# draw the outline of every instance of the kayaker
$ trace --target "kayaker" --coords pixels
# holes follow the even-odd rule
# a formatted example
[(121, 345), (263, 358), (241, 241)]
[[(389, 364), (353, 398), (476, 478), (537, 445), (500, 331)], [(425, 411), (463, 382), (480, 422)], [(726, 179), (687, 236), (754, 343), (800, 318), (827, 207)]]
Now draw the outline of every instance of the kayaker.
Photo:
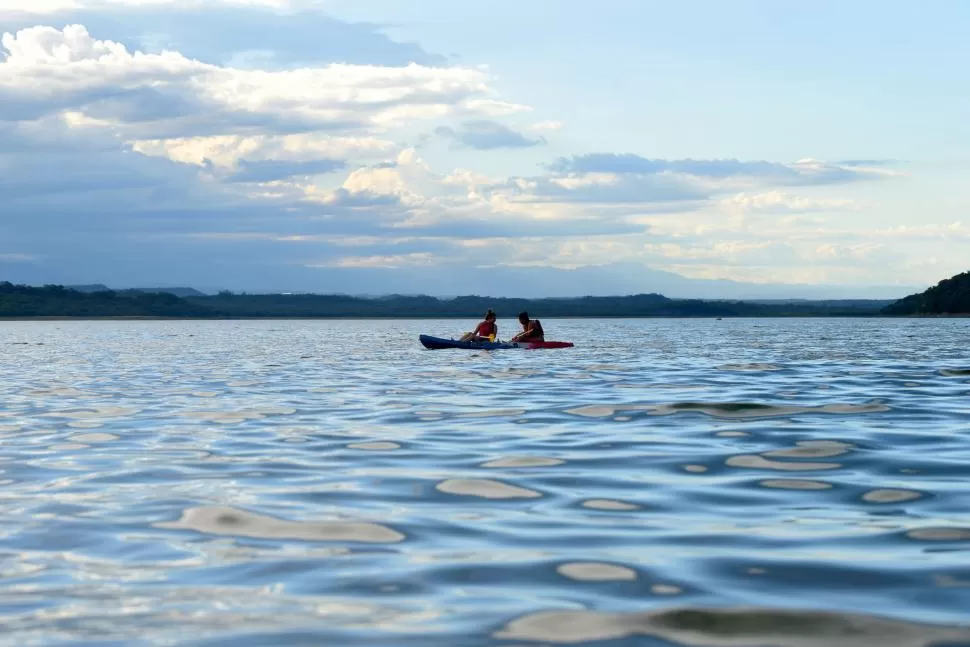
[(494, 341), (497, 337), (496, 314), (490, 309), (488, 309), (482, 322), (477, 326), (473, 332), (469, 332), (462, 336), (460, 341), (466, 342), (471, 341), (481, 342), (486, 341)]
[(544, 341), (544, 332), (540, 321), (536, 319), (530, 319), (527, 312), (523, 311), (518, 315), (518, 319), (524, 331), (514, 336), (511, 341), (516, 342), (522, 342), (527, 341), (536, 342), (540, 342)]

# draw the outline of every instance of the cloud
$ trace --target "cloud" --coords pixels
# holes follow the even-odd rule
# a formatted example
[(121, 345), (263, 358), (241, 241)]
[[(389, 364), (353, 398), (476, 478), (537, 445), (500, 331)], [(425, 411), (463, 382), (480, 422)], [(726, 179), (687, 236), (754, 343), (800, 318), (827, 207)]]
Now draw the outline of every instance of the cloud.
[[(182, 283), (246, 289), (379, 289), (386, 282), (417, 289), (438, 274), (460, 288), (484, 269), (529, 268), (543, 277), (541, 268), (609, 268), (584, 275), (594, 288), (618, 280), (617, 267), (637, 275), (651, 265), (732, 276), (756, 267), (810, 268), (824, 244), (842, 245), (829, 260), (875, 267), (885, 254), (806, 234), (809, 226), (777, 218), (735, 218), (773, 222), (765, 231), (731, 220), (736, 212), (759, 214), (845, 211), (854, 203), (828, 195), (800, 196), (777, 188), (847, 183), (894, 173), (890, 163), (797, 161), (668, 160), (604, 153), (561, 158), (534, 176), (496, 177), (494, 167), (476, 168), (476, 156), (467, 153), (466, 169), (431, 167), (411, 147), (420, 134), (434, 131), (470, 151), (504, 150), (508, 154), (545, 143), (540, 134), (560, 128), (560, 122), (542, 121), (514, 129), (499, 120), (531, 109), (497, 95), (487, 69), (402, 60), (407, 49), (380, 50), (370, 64), (298, 60), (298, 51), (279, 50), (273, 25), (322, 24), (323, 17), (294, 4), (287, 11), (172, 2), (166, 6), (118, 7), (102, 15), (104, 4), (59, 11), (57, 24), (81, 11), (94, 24), (135, 24), (154, 15), (162, 32), (136, 40), (96, 38), (80, 23), (60, 29), (33, 26), (3, 36), (0, 69), (0, 187), (4, 200), (0, 229), (5, 273), (69, 282)], [(205, 47), (206, 21), (225, 15), (231, 28), (250, 24), (232, 36), (220, 30)], [(247, 36), (263, 16), (267, 41)], [(163, 9), (181, 17), (164, 24)], [(350, 38), (354, 28), (331, 24)], [(179, 21), (198, 20), (193, 32)], [(947, 230), (955, 241), (965, 230)]]
[(351, 23), (330, 17), (321, 11), (326, 5), (317, 1), (253, 0), (159, 0), (143, 2), (120, 0), (105, 2), (62, 0), (0, 0), (0, 19), (7, 29), (18, 30), (35, 25), (39, 19), (56, 20), (58, 24), (85, 24), (93, 33), (151, 53), (167, 50), (180, 51), (187, 57), (237, 68), (286, 68), (307, 67), (329, 62), (375, 65), (402, 66), (412, 62), (424, 65), (445, 65), (447, 57), (427, 52), (416, 44), (395, 41), (382, 32), (383, 26), (367, 23)]
[(230, 181), (237, 182), (251, 182), (264, 183), (300, 176), (305, 177), (331, 173), (345, 168), (346, 164), (340, 160), (319, 159), (310, 161), (287, 161), (283, 160), (241, 161), (238, 170), (229, 176)]
[(165, 157), (173, 161), (202, 167), (211, 165), (222, 169), (233, 169), (246, 162), (297, 162), (306, 163), (318, 160), (379, 158), (396, 149), (394, 142), (376, 137), (342, 137), (316, 132), (291, 135), (274, 136), (270, 135), (245, 136), (231, 135), (206, 137), (142, 140), (131, 142), (132, 149), (145, 155)]
[(19, 253), (0, 253), (0, 263), (31, 263), (37, 260), (37, 257), (32, 255)]
[(742, 161), (734, 159), (696, 160), (691, 159), (675, 160), (645, 158), (634, 154), (595, 153), (558, 159), (550, 165), (550, 170), (561, 173), (612, 173), (626, 175), (680, 174), (715, 180), (739, 178), (751, 178), (765, 183), (783, 185), (818, 185), (843, 183), (885, 176), (885, 171), (874, 171), (855, 165), (829, 163), (811, 159), (805, 159), (790, 163), (783, 163), (764, 161)]
[(480, 150), (489, 150), (501, 148), (524, 148), (533, 147), (545, 143), (545, 138), (531, 139), (517, 132), (502, 124), (487, 120), (477, 120), (464, 122), (458, 130), (445, 126), (438, 127), (434, 132), (439, 136), (451, 139), (457, 144), (464, 147)]
[(842, 166), (857, 167), (884, 167), (894, 165), (898, 165), (902, 162), (898, 160), (888, 159), (858, 159), (856, 160), (841, 160), (836, 163)]
[(564, 127), (564, 123), (560, 121), (550, 120), (535, 123), (530, 126), (529, 129), (535, 131), (558, 130)]
[[(200, 0), (0, 0), (0, 12), (42, 15), (74, 10), (98, 10), (125, 7), (155, 7), (167, 5), (181, 7), (197, 7), (203, 4)], [(295, 8), (309, 4), (298, 0), (205, 0), (211, 4), (220, 4), (232, 6), (251, 6), (280, 9)]]
[(852, 200), (831, 198), (819, 199), (813, 199), (791, 195), (778, 191), (751, 194), (743, 192), (721, 201), (723, 206), (743, 212), (754, 213), (801, 213), (839, 211), (860, 211), (860, 205)]
[(325, 129), (345, 132), (391, 127), (414, 120), (432, 119), (451, 114), (474, 114), (474, 101), (490, 91), (484, 72), (469, 68), (435, 68), (412, 64), (396, 67), (332, 64), (326, 66), (282, 71), (242, 70), (204, 63), (170, 51), (157, 54), (131, 52), (121, 43), (94, 39), (82, 25), (71, 25), (62, 30), (39, 26), (3, 36), (2, 45), (9, 55), (0, 66), (0, 96), (6, 120), (34, 120), (68, 108), (111, 124), (127, 137), (172, 137), (202, 136), (258, 128), (261, 134)]

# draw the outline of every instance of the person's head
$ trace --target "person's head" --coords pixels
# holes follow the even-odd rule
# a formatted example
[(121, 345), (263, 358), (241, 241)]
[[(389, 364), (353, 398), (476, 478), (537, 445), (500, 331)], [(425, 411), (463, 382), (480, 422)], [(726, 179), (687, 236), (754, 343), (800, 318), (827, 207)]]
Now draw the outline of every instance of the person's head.
[(489, 309), (488, 309), (485, 315), (484, 320), (487, 321), (493, 321), (496, 319), (496, 315), (493, 310)]
[(524, 311), (519, 313), (518, 320), (522, 325), (526, 325), (530, 321), (529, 317), (528, 312)]

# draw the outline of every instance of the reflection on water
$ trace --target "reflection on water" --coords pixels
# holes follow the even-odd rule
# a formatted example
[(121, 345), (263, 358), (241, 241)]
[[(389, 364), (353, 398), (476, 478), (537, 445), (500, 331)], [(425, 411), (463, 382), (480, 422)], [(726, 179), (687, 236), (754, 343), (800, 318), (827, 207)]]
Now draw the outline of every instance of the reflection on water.
[(655, 636), (676, 644), (703, 647), (731, 647), (739, 645), (770, 645), (780, 647), (877, 647), (884, 644), (899, 647), (927, 647), (948, 641), (950, 645), (970, 640), (970, 630), (956, 630), (926, 625), (907, 624), (878, 618), (838, 614), (760, 610), (727, 611), (713, 610), (683, 610), (677, 609), (650, 613), (614, 614), (586, 611), (544, 612), (517, 619), (496, 635), (503, 638), (564, 644), (639, 636)]
[(561, 351), (424, 351), (417, 333), (464, 329), (473, 322), (3, 322), (0, 332), (0, 526), (0, 644), (310, 644), (404, 646), (552, 645), (556, 644), (821, 647), (909, 647), (970, 645), (970, 363), (966, 320), (783, 320), (549, 321), (578, 347)]
[(386, 543), (398, 542), (404, 539), (403, 535), (389, 528), (377, 524), (337, 522), (297, 522), (282, 520), (228, 507), (202, 507), (186, 510), (181, 518), (174, 522), (165, 522), (154, 524), (158, 528), (185, 529), (208, 534), (241, 536), (245, 537), (293, 539), (311, 541)]

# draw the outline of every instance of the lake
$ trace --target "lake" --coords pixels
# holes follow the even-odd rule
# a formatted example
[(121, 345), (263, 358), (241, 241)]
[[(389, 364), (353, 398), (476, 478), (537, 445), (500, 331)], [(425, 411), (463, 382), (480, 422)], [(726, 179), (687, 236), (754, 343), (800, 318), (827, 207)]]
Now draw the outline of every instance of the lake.
[[(464, 646), (557, 644), (824, 647), (970, 645), (970, 320), (810, 319), (547, 320), (547, 339), (575, 341), (573, 350), (427, 351), (418, 345), (419, 332), (456, 337), (476, 321), (63, 321), (0, 322), (0, 643), (8, 645), (77, 644)], [(500, 337), (512, 335), (515, 321), (499, 319)]]

